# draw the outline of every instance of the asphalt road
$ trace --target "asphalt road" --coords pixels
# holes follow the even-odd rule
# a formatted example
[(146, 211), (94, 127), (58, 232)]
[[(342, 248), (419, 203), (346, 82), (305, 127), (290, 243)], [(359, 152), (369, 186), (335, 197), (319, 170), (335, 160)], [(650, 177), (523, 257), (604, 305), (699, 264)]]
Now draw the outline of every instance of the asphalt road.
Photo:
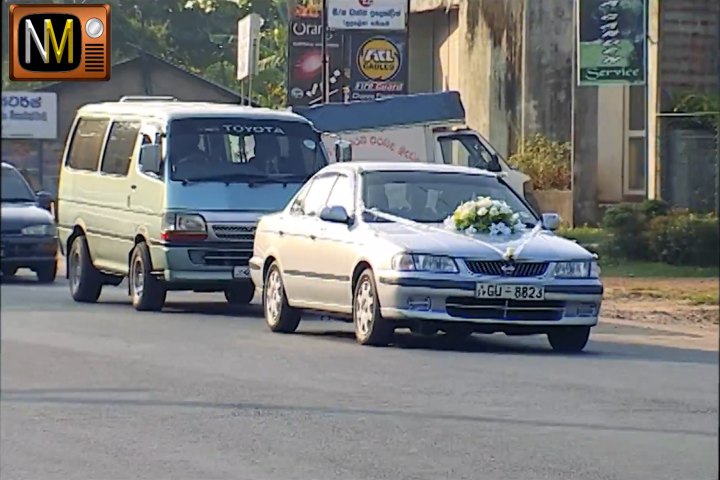
[(64, 279), (45, 287), (23, 279), (2, 284), (2, 396), (0, 418), (2, 441), (0, 475), (3, 480), (28, 479), (173, 479), (306, 480), (430, 479), (529, 480), (541, 479), (696, 480), (718, 479), (718, 353), (591, 341), (585, 354), (566, 356), (551, 353), (544, 338), (479, 337), (460, 343), (401, 335), (395, 348), (363, 348), (354, 343), (349, 324), (305, 321), (296, 335), (271, 334), (265, 327), (258, 306), (237, 310), (228, 309), (220, 295), (169, 294), (169, 306), (162, 314), (138, 313), (131, 309), (122, 288), (107, 287), (97, 306), (72, 303)]

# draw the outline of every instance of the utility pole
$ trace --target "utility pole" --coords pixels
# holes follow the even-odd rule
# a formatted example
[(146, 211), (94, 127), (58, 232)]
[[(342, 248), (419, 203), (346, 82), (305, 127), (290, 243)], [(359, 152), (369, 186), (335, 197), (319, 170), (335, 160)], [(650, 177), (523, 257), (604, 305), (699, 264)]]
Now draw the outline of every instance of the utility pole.
[(322, 91), (322, 103), (324, 104), (329, 103), (330, 99), (329, 90), (329, 62), (327, 48), (327, 25), (328, 21), (327, 4), (327, 0), (322, 0), (321, 7), (322, 10), (321, 15), (321, 45), (322, 67), (322, 75), (321, 79)]

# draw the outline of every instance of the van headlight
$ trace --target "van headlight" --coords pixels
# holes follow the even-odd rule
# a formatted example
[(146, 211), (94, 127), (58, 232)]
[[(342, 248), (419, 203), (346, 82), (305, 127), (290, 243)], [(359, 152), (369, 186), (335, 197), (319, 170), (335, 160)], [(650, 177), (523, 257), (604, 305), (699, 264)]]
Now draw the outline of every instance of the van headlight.
[(458, 273), (458, 266), (453, 258), (445, 256), (401, 253), (394, 256), (391, 263), (392, 269), (400, 271), (422, 271), (440, 273)]
[(168, 241), (173, 240), (203, 240), (207, 238), (207, 225), (205, 220), (200, 214), (190, 213), (179, 213), (169, 212), (164, 215), (161, 238)]
[(52, 224), (39, 224), (37, 225), (32, 225), (25, 227), (20, 230), (23, 235), (38, 236), (57, 236), (57, 229), (56, 225)]
[(600, 271), (596, 261), (571, 261), (569, 262), (557, 262), (554, 269), (554, 276), (558, 278), (598, 278), (600, 274)]

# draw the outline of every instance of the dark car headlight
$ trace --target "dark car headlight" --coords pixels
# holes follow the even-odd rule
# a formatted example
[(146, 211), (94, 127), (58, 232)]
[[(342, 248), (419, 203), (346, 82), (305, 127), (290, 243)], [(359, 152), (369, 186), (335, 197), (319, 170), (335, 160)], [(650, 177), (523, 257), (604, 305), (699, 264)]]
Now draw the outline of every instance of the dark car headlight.
[(39, 224), (37, 225), (33, 225), (27, 226), (21, 229), (21, 233), (24, 235), (35, 236), (57, 236), (57, 229), (56, 225), (52, 224)]

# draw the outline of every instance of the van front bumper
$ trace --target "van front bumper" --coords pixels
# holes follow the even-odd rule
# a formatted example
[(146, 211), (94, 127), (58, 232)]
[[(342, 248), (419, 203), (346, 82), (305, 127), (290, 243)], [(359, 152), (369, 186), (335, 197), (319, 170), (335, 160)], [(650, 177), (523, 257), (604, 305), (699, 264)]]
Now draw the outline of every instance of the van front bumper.
[(166, 283), (187, 285), (191, 287), (194, 285), (221, 288), (230, 284), (251, 282), (248, 264), (249, 251), (246, 256), (231, 245), (214, 244), (210, 245), (179, 246), (159, 245), (152, 250), (153, 263)]

